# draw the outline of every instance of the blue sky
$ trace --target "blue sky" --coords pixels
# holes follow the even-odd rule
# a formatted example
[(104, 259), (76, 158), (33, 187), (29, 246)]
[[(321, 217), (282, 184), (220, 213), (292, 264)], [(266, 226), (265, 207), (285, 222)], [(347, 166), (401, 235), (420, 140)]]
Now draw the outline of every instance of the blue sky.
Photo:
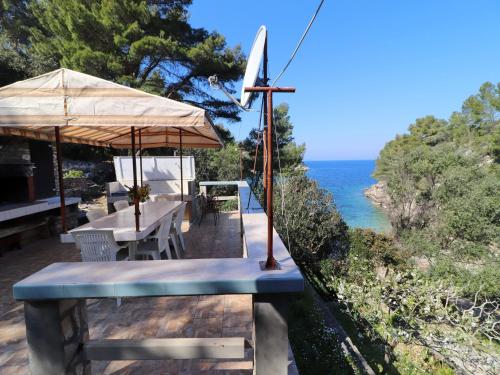
[[(383, 145), (398, 133), (403, 133), (416, 118), (431, 114), (446, 118), (455, 110), (459, 110), (464, 99), (475, 92), (484, 81), (500, 82), (500, 0), (326, 0), (322, 10), (296, 58), (279, 84), (283, 86), (296, 86), (296, 94), (276, 94), (275, 103), (285, 101), (289, 103), (296, 141), (307, 145), (306, 160), (375, 159)], [(256, 32), (261, 23), (267, 26), (269, 38), (270, 78), (275, 77), (284, 65), (318, 4), (316, 0), (289, 1), (267, 0), (240, 1), (230, 0), (195, 0), (190, 9), (192, 24), (220, 32), (226, 36), (229, 45), (240, 44), (247, 55)], [(244, 138), (252, 127), (257, 125), (257, 114), (243, 114), (243, 122), (228, 125), (237, 137)]]

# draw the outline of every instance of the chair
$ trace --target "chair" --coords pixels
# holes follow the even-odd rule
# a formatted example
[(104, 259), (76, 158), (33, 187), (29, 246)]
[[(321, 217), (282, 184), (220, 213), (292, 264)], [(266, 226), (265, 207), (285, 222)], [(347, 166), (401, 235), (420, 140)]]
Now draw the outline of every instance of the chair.
[(172, 259), (169, 242), (169, 238), (172, 239), (177, 258), (180, 258), (180, 254), (175, 236), (170, 236), (170, 227), (171, 229), (173, 215), (169, 213), (163, 220), (157, 233), (147, 238), (150, 240), (143, 242), (138, 242), (137, 245), (136, 255), (148, 257), (151, 256), (153, 260), (161, 260), (161, 253), (165, 251), (168, 259)]
[(106, 211), (103, 209), (96, 209), (88, 211), (87, 210), (86, 216), (90, 223), (98, 219), (107, 215)]
[(205, 197), (206, 196), (202, 193), (200, 197), (201, 199), (201, 206), (202, 210), (201, 217), (199, 222), (199, 226), (200, 225), (207, 213), (213, 213), (214, 225), (217, 225), (220, 213), (218, 202), (214, 195), (213, 197), (209, 196)]
[(129, 204), (127, 200), (120, 200), (115, 202), (114, 201), (113, 205), (116, 211), (119, 211), (125, 209), (129, 207)]
[(178, 237), (181, 245), (182, 251), (185, 251), (186, 247), (185, 248), (185, 243), (182, 231), (182, 225), (184, 217), (184, 215), (187, 203), (183, 202), (175, 214), (173, 221), (171, 230), (170, 235), (171, 237), (176, 236)]
[(117, 261), (118, 253), (121, 248), (115, 241), (112, 230), (79, 230), (71, 233), (75, 241), (77, 248), (81, 251), (82, 262), (94, 262)]
[[(83, 263), (84, 262), (102, 262), (122, 260), (128, 260), (128, 250), (126, 255), (120, 252), (121, 248), (115, 241), (112, 230), (83, 230), (81, 231), (76, 231), (71, 233), (76, 243), (76, 247), (80, 250)], [(117, 298), (117, 306), (121, 306), (121, 298)]]

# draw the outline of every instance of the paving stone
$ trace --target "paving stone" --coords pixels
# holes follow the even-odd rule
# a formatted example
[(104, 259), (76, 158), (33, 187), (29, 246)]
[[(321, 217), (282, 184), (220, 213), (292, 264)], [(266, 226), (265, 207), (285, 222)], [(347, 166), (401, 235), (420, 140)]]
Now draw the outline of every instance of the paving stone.
[[(248, 295), (228, 295), (224, 296), (202, 296), (145, 298), (124, 298), (119, 308), (115, 299), (87, 300), (90, 338), (95, 339), (101, 338), (116, 339), (138, 339), (148, 337), (244, 337), (250, 340), (252, 336), (252, 297)], [(61, 244), (56, 236), (24, 246), (21, 250), (7, 251), (0, 259), (0, 297), (0, 375), (20, 375), (29, 374), (23, 304), (12, 299), (12, 285), (18, 281), (54, 262), (69, 261), (80, 261), (80, 255), (73, 244)], [(253, 350), (245, 350), (245, 361), (198, 360), (134, 361), (93, 361), (92, 366), (92, 374), (121, 375), (129, 374), (166, 375), (195, 374), (211, 375), (232, 374), (251, 374)], [(187, 248), (184, 257), (189, 259), (203, 258), (242, 257), (239, 217), (238, 213), (222, 213), (216, 227), (210, 216), (206, 218), (201, 226), (184, 223), (183, 228)]]

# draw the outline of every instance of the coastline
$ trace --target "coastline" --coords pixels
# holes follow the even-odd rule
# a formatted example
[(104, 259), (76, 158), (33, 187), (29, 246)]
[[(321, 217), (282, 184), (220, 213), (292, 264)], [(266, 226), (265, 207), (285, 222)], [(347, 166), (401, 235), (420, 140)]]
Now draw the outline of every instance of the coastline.
[(375, 160), (335, 160), (331, 161), (309, 161), (305, 163), (308, 168), (307, 175), (312, 179), (316, 180), (319, 186), (333, 194), (335, 204), (339, 212), (350, 227), (355, 228), (368, 228), (378, 232), (389, 232), (392, 228), (386, 211), (378, 205), (373, 203), (365, 194), (365, 190), (368, 189), (377, 182), (372, 176), (373, 171), (375, 167)]
[(363, 191), (364, 196), (368, 198), (371, 202), (382, 209), (386, 214), (390, 213), (391, 202), (389, 196), (387, 192), (387, 187), (385, 181), (379, 181), (374, 184)]

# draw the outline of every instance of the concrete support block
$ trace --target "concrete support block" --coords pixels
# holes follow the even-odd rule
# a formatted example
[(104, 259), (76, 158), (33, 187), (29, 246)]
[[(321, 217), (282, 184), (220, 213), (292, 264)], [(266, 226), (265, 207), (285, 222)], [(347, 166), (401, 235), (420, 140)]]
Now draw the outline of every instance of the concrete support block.
[(84, 342), (88, 340), (89, 335), (85, 300), (58, 300), (54, 301), (26, 301), (24, 305), (27, 336), (29, 352), (29, 366), (31, 375), (91, 375), (90, 362), (83, 359), (82, 350)]
[(263, 375), (288, 375), (288, 328), (287, 321), (288, 309), (286, 296), (275, 294), (258, 294), (253, 296), (254, 320), (254, 374)]

